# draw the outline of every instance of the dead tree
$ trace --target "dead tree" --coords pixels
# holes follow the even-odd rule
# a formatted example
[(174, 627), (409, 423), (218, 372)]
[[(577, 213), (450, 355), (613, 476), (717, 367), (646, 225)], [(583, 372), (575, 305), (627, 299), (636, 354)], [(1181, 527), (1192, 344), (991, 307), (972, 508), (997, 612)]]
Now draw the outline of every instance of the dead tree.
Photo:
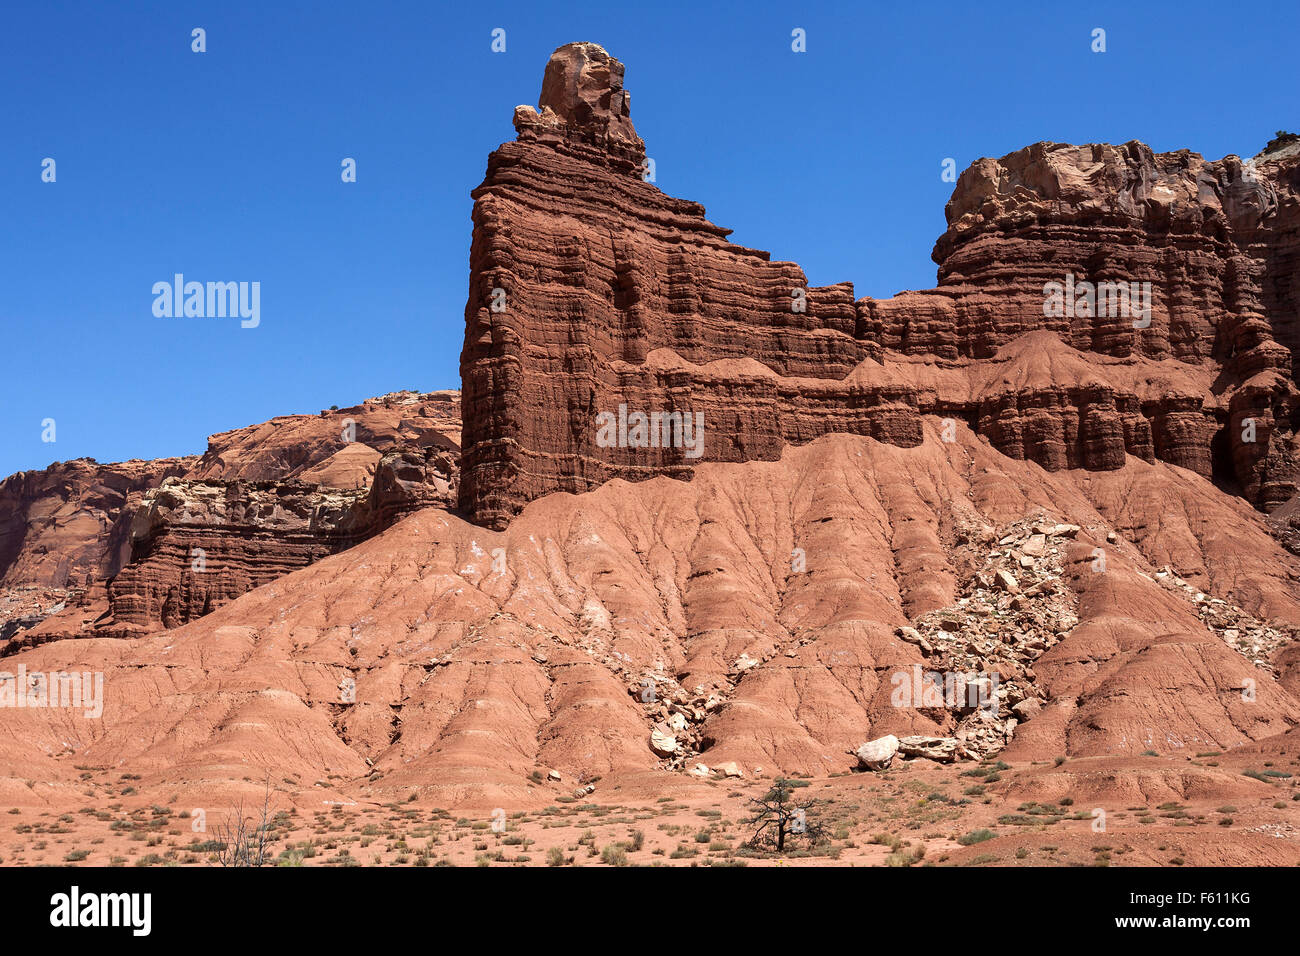
[(245, 814), (242, 799), (236, 808), (233, 816), (229, 816), (215, 828), (214, 838), (219, 845), (217, 852), (218, 863), (223, 867), (261, 867), (269, 861), (273, 824), (270, 809), (270, 789), (268, 780), (260, 812), (255, 816)]
[(751, 798), (748, 802), (754, 809), (754, 816), (748, 821), (748, 825), (755, 828), (748, 845), (755, 848), (773, 847), (777, 852), (784, 852), (787, 838), (805, 838), (811, 845), (819, 842), (823, 834), (823, 826), (810, 816), (817, 803), (814, 799), (800, 802), (793, 798), (795, 786), (789, 779), (778, 778), (771, 789), (760, 799)]

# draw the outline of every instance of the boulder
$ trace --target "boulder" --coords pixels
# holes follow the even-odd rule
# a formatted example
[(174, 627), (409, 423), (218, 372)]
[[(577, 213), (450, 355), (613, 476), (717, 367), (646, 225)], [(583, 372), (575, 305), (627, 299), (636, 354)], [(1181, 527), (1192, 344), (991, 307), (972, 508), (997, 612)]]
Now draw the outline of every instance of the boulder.
[(652, 731), (650, 738), (650, 746), (657, 756), (666, 758), (676, 755), (679, 749), (678, 739), (665, 729), (656, 726)]
[(1021, 722), (1028, 721), (1039, 714), (1042, 708), (1040, 701), (1035, 698), (1027, 698), (1014, 705), (1011, 710)]
[(868, 770), (877, 771), (887, 769), (899, 750), (900, 742), (897, 736), (890, 734), (862, 744), (855, 752), (861, 768)]
[(905, 757), (924, 758), (947, 763), (966, 755), (965, 749), (957, 738), (916, 735), (898, 738), (898, 751)]

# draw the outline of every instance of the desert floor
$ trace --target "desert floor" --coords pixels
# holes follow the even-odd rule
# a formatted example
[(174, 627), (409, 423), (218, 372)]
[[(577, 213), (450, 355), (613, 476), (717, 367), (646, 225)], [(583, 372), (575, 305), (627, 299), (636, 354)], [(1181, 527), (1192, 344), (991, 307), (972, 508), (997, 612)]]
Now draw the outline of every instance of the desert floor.
[[(678, 774), (640, 774), (596, 780), (594, 792), (576, 797), (573, 782), (536, 780), (525, 806), (441, 808), (416, 796), (387, 805), (336, 792), (326, 780), (295, 790), (273, 784), (269, 800), (271, 864), (316, 866), (727, 865), (829, 866), (1092, 866), (1293, 865), (1300, 862), (1300, 798), (1292, 765), (1224, 766), (1211, 755), (1179, 760), (1168, 758), (1080, 759), (1013, 766), (998, 762), (941, 765), (925, 761), (898, 763), (888, 771), (799, 780), (792, 793), (798, 802), (815, 801), (804, 817), (824, 828), (820, 843), (793, 836), (783, 854), (750, 848), (752, 799), (768, 793), (771, 779), (697, 780)], [(138, 777), (86, 771), (75, 791), (63, 794), (64, 806), (20, 806), (0, 813), (0, 859), (4, 865), (163, 866), (219, 866), (214, 842), (237, 812), (214, 804), (196, 815), (193, 793), (149, 794)], [(261, 799), (243, 808), (246, 818), (261, 812)], [(1182, 798), (1171, 797), (1170, 788), (1188, 791)]]

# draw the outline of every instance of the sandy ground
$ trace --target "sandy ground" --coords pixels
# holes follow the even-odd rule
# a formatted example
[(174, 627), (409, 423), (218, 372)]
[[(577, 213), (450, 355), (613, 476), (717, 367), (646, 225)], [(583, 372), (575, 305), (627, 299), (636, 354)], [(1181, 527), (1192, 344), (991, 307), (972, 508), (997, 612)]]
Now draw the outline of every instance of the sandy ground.
[[(594, 793), (575, 798), (571, 781), (538, 784), (532, 806), (448, 810), (415, 798), (385, 805), (340, 796), (327, 789), (271, 790), (271, 865), (339, 866), (740, 865), (815, 866), (1067, 866), (1294, 865), (1300, 862), (1300, 793), (1290, 776), (1251, 781), (1231, 800), (1209, 792), (1198, 799), (1116, 803), (1067, 797), (1039, 802), (1017, 796), (1057, 769), (1052, 763), (1013, 767), (995, 762), (947, 766), (916, 760), (883, 772), (801, 780), (793, 792), (798, 802), (814, 801), (804, 817), (825, 829), (819, 843), (794, 835), (783, 853), (749, 848), (751, 799), (767, 793), (771, 779), (693, 781), (678, 774), (641, 774), (597, 781)], [(192, 808), (193, 796), (142, 794), (130, 776), (85, 773), (82, 780), (83, 804), (64, 808), (16, 807), (0, 815), (0, 856), (4, 865), (219, 866), (215, 850), (221, 827), (236, 816), (232, 807)], [(1223, 767), (1223, 786), (1232, 789), (1240, 770)], [(1095, 771), (1079, 761), (1077, 780)]]

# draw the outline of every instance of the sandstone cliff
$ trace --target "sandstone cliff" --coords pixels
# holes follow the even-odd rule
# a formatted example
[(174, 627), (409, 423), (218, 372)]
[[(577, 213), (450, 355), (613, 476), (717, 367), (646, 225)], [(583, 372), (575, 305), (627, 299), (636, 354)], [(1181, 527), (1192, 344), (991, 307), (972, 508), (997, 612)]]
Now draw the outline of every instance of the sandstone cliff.
[(20, 472), (0, 482), (0, 586), (13, 587), (24, 585), (59, 588), (86, 584), (113, 575), (128, 561), (130, 515), (146, 491), (167, 477), (184, 474), (197, 461), (193, 457), (100, 464), (89, 458), (57, 463), (44, 470)]
[(293, 415), (211, 436), (203, 456), (101, 465), (86, 459), (10, 476), (0, 488), (0, 642), (23, 633), (7, 650), (56, 637), (136, 633), (159, 626), (174, 627), (282, 574), (376, 534), (413, 509), (454, 502), (460, 426), (458, 392), (399, 392), (313, 415)]
[(183, 480), (172, 479), (146, 496), (131, 525), (131, 561), (107, 588), (112, 621), (101, 622), (100, 629), (135, 630), (178, 626), (284, 574), (378, 534), (402, 516), (423, 506), (452, 506), (456, 495), (459, 425), (456, 392), (402, 393), (371, 399), (353, 408), (323, 412), (319, 417), (291, 416), (212, 437), (207, 452)]
[[(460, 504), (476, 522), (502, 528), (526, 501), (554, 491), (583, 491), (612, 478), (689, 477), (700, 461), (775, 460), (785, 448), (833, 431), (865, 435), (906, 447), (918, 443), (924, 413), (965, 421), (1006, 455), (1057, 468), (1115, 469), (1130, 455), (1177, 464), (1234, 489), (1263, 509), (1296, 493), (1294, 360), (1299, 300), (1294, 278), (1300, 163), (1293, 151), (1209, 163), (1189, 151), (1157, 155), (1141, 144), (1080, 146), (1040, 143), (998, 160), (980, 160), (962, 175), (946, 210), (950, 228), (935, 246), (940, 286), (886, 300), (854, 299), (851, 283), (811, 289), (798, 266), (731, 243), (698, 204), (668, 197), (649, 182), (644, 147), (633, 128), (622, 65), (592, 43), (561, 46), (547, 65), (539, 106), (516, 109), (517, 140), (494, 151), (475, 197), (470, 286), (462, 360), (464, 439)], [(656, 420), (647, 441), (620, 425), (616, 441), (601, 440), (597, 417), (639, 414), (702, 420), (702, 442), (679, 442)], [(1000, 382), (1010, 347), (1038, 373)], [(915, 357), (928, 360), (930, 385), (917, 381)], [(1054, 308), (1047, 302), (1049, 282), (1064, 287)], [(1033, 352), (1016, 342), (1031, 332)]]
[(456, 456), (430, 448), (410, 448), (381, 455), (366, 486), (346, 490), (297, 480), (263, 481), (170, 478), (146, 494), (131, 526), (132, 560), (107, 586), (112, 619), (101, 627), (121, 632), (161, 625), (170, 629), (202, 616), (250, 590), (382, 532), (399, 518), (422, 507), (449, 507), (454, 503)]
[[(997, 160), (981, 159), (963, 173), (945, 210), (949, 228), (934, 246), (940, 284), (933, 290), (861, 302), (870, 335), (887, 348), (911, 354), (983, 359), (1023, 333), (1046, 328), (1081, 352), (1124, 358), (1172, 359), (1211, 375), (1203, 394), (1147, 407), (1158, 457), (1236, 485), (1249, 501), (1266, 510), (1288, 499), (1297, 489), (1296, 427), (1300, 410), (1294, 379), (1300, 334), (1300, 284), (1295, 280), (1300, 229), (1300, 150), (1281, 149), (1244, 162), (1234, 155), (1212, 163), (1187, 150), (1157, 155), (1138, 141), (1118, 146), (1038, 143)], [(1071, 308), (1044, 310), (1044, 286), (1069, 276), (1076, 289), (1089, 282), (1098, 295), (1104, 283), (1150, 284), (1149, 314), (1117, 315), (1079, 294)]]

